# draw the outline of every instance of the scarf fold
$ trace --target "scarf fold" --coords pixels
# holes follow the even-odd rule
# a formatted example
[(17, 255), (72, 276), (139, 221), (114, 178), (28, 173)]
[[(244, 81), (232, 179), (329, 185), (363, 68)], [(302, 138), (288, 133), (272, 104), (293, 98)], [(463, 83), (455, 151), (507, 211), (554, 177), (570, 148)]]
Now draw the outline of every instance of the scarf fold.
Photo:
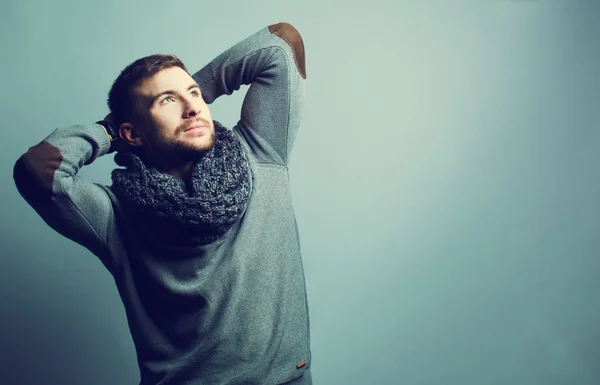
[(115, 162), (124, 168), (112, 170), (113, 190), (136, 224), (144, 238), (163, 245), (180, 247), (204, 245), (214, 241), (226, 232), (245, 212), (251, 189), (251, 180), (248, 162), (238, 139), (218, 122), (213, 120), (215, 129), (215, 138), (213, 147), (200, 157), (193, 170), (190, 183), (186, 184), (182, 181), (145, 164), (139, 156), (131, 152), (120, 152), (115, 155)]

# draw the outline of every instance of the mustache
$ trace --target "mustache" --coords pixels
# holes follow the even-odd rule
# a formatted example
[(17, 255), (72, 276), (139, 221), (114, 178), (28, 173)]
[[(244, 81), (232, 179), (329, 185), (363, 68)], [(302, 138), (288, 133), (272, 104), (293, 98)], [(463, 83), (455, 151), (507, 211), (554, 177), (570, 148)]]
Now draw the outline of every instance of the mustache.
[(199, 123), (208, 127), (212, 128), (212, 126), (211, 122), (200, 117), (188, 120), (182, 124), (178, 127), (177, 128), (176, 133), (179, 134), (183, 132), (188, 128), (193, 125)]

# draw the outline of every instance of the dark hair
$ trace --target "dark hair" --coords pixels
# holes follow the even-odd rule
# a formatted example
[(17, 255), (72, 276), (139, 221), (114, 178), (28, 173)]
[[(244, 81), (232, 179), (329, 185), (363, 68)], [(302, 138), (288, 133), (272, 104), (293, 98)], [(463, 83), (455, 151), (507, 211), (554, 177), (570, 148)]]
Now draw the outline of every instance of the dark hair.
[(134, 90), (141, 82), (151, 77), (160, 71), (167, 68), (174, 67), (179, 67), (188, 72), (181, 60), (175, 55), (156, 54), (141, 58), (127, 66), (120, 74), (114, 82), (109, 92), (108, 99), (108, 106), (112, 115), (112, 119), (118, 126), (122, 123), (136, 117), (135, 104), (135, 97)]

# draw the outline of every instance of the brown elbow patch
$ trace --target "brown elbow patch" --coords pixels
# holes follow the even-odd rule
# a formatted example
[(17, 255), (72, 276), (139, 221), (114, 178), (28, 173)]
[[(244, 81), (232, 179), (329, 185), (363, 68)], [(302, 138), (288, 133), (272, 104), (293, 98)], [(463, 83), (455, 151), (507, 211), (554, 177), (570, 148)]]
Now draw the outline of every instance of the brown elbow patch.
[(43, 141), (37, 145), (30, 148), (28, 152), (23, 156), (27, 170), (33, 177), (39, 186), (49, 191), (52, 191), (55, 171), (59, 168), (63, 158), (58, 148), (47, 142)]
[(293, 53), (296, 66), (303, 79), (306, 79), (306, 74), (305, 51), (302, 37), (295, 27), (288, 23), (281, 22), (269, 26), (269, 31), (287, 42), (291, 48)]

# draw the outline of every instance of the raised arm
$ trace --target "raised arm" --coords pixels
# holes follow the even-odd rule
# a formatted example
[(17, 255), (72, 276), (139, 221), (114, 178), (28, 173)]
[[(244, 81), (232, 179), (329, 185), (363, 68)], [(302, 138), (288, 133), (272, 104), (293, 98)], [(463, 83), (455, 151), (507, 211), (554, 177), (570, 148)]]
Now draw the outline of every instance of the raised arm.
[(193, 75), (194, 79), (199, 82), (204, 100), (209, 104), (222, 95), (228, 95), (239, 89), (242, 84), (250, 85), (242, 106), (241, 117), (235, 129), (242, 135), (252, 150), (262, 161), (287, 165), (301, 120), (304, 100), (306, 75), (305, 53), (302, 37), (294, 27), (287, 23), (277, 23), (264, 28), (231, 47)]
[(57, 129), (41, 142), (31, 148), (19, 158), (14, 167), (14, 179), (19, 192), (48, 225), (64, 236), (86, 247), (100, 258), (107, 268), (112, 269), (114, 261), (111, 260), (108, 243), (108, 230), (114, 220), (114, 213), (107, 188), (85, 180), (76, 175), (82, 166), (91, 163), (98, 157), (107, 153), (110, 147), (110, 140), (103, 126), (96, 124), (86, 126), (75, 126), (67, 128)]

